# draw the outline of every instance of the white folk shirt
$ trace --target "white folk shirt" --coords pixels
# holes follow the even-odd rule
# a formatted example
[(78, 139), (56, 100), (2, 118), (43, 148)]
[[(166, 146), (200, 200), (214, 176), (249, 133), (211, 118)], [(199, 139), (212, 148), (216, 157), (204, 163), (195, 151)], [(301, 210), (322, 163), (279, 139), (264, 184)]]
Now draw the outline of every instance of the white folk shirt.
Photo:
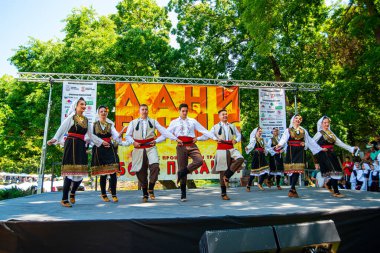
[[(345, 149), (351, 153), (353, 153), (355, 148), (356, 147), (350, 146), (348, 145), (343, 142), (333, 133), (331, 133), (335, 136), (336, 140), (334, 144), (335, 145), (336, 145), (344, 149)], [(317, 132), (313, 138), (317, 143), (321, 137), (322, 138), (323, 137), (321, 133), (319, 132)]]
[[(273, 156), (277, 154), (279, 154), (275, 151), (275, 147), (276, 146), (272, 147), (272, 139), (273, 138), (274, 138), (279, 142), (280, 140), (279, 136), (275, 137), (272, 136), (272, 138), (270, 138), (269, 139), (267, 143), (265, 144), (267, 145), (266, 150), (268, 150), (268, 152), (269, 152), (271, 156)], [(287, 147), (287, 143), (286, 142), (282, 148), (282, 150), (286, 151)]]
[[(111, 124), (111, 136), (114, 141), (119, 145), (123, 145), (121, 138), (119, 137), (119, 133), (116, 129), (112, 121), (112, 124), (111, 121), (108, 121), (106, 122)], [(90, 141), (90, 146), (93, 146), (94, 144), (94, 142), (88, 138), (85, 138), (85, 140)], [(101, 129), (104, 130), (106, 127), (106, 125), (100, 124)], [(92, 128), (92, 133), (95, 137), (96, 136), (95, 134)], [(127, 146), (131, 144), (126, 145)]]
[[(54, 144), (56, 144), (60, 143), (61, 144), (64, 134), (67, 134), (70, 129), (74, 124), (73, 114), (73, 116), (71, 117), (67, 117), (60, 126), (55, 135), (53, 138), (54, 139), (58, 141)], [(85, 138), (87, 140), (91, 140), (95, 145), (99, 147), (102, 145), (103, 141), (102, 139), (93, 134), (93, 125), (88, 122), (87, 131)]]
[[(307, 130), (301, 127), (300, 128), (304, 130), (305, 133), (304, 138), (305, 146), (305, 150), (308, 149), (313, 153), (313, 155), (317, 154), (318, 152), (322, 151), (322, 148), (317, 144), (315, 140), (311, 138)], [(283, 134), (279, 142), (279, 145), (283, 147), (288, 141), (290, 137), (289, 129), (286, 129)]]
[[(219, 122), (217, 125), (220, 124), (222, 127), (223, 128), (226, 139), (226, 140), (230, 140), (230, 135), (229, 137), (230, 131), (230, 126), (231, 124), (227, 122), (228, 123)], [(235, 126), (236, 132), (236, 137), (235, 141), (238, 142), (242, 141), (241, 140), (241, 134), (237, 129)], [(198, 138), (199, 141), (203, 141), (209, 139), (209, 137), (203, 135), (199, 137)], [(215, 127), (216, 125), (214, 125), (210, 130), (210, 132), (214, 134), (215, 132)]]
[(218, 139), (210, 132), (206, 129), (196, 120), (192, 118), (189, 118), (183, 119), (179, 117), (171, 122), (167, 130), (175, 135), (176, 137), (181, 136), (185, 136), (194, 138), (195, 136), (195, 130), (196, 130), (201, 133), (214, 140)]
[[(162, 142), (163, 141), (167, 138), (169, 138), (172, 140), (177, 140), (177, 138), (167, 130), (167, 129), (160, 125), (158, 121), (154, 119), (149, 118), (149, 119), (155, 127), (157, 130), (157, 131), (161, 133), (161, 136), (156, 139), (155, 142), (158, 143)], [(134, 141), (133, 136), (132, 138), (134, 129), (132, 124), (129, 124), (126, 133), (126, 139), (129, 143), (133, 143)], [(147, 138), (146, 137), (147, 128), (148, 124), (148, 118), (144, 119), (142, 119), (140, 118), (139, 120), (142, 125), (143, 139)]]

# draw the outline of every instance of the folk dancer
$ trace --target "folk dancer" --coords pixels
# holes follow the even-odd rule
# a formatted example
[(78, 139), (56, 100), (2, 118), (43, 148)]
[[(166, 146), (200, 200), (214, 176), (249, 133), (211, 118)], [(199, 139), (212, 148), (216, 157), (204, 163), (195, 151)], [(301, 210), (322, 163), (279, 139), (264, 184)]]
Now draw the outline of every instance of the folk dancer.
[[(167, 129), (160, 125), (158, 121), (148, 117), (149, 111), (147, 104), (140, 104), (139, 111), (140, 117), (131, 121), (128, 126), (126, 133), (126, 139), (128, 143), (133, 143), (134, 149), (132, 152), (132, 167), (131, 172), (135, 172), (142, 189), (143, 195), (142, 202), (147, 202), (149, 198), (155, 200), (154, 188), (157, 181), (160, 170), (159, 165), (159, 159), (156, 144), (161, 142), (168, 138), (175, 140), (181, 143), (181, 141), (171, 133)], [(156, 135), (155, 132), (156, 130), (162, 135), (155, 140)], [(149, 183), (148, 180), (148, 167), (150, 172), (149, 175)]]
[[(340, 198), (345, 196), (339, 192), (338, 185), (338, 181), (342, 179), (343, 175), (343, 171), (340, 163), (334, 151), (334, 144), (354, 154), (358, 147), (352, 147), (344, 143), (331, 131), (330, 127), (331, 119), (326, 116), (322, 116), (317, 123), (317, 128), (318, 132), (315, 134), (314, 139), (320, 147), (327, 150), (324, 152), (320, 152), (315, 156), (316, 160), (315, 167), (321, 171), (323, 177), (330, 179), (326, 185), (329, 190), (334, 196)], [(332, 185), (333, 191), (331, 188)]]
[[(88, 176), (88, 156), (86, 152), (86, 146), (85, 135), (87, 134), (90, 139), (95, 145), (99, 147), (102, 145), (106, 148), (110, 147), (109, 143), (92, 134), (92, 126), (88, 121), (88, 120), (83, 114), (86, 109), (86, 102), (82, 97), (72, 103), (68, 112), (68, 117), (63, 122), (52, 139), (47, 142), (48, 145), (56, 144), (68, 132), (68, 136), (64, 142), (64, 152), (61, 170), (61, 174), (64, 178), (63, 191), (61, 203), (62, 207), (72, 207), (75, 202), (75, 194), (81, 183), (84, 176)], [(72, 182), (73, 184), (70, 194), (70, 203), (69, 200), (69, 193)]]
[(267, 177), (269, 172), (269, 167), (266, 158), (267, 153), (265, 141), (262, 137), (262, 130), (259, 126), (251, 132), (250, 136), (250, 140), (249, 144), (245, 148), (246, 153), (249, 154), (253, 149), (252, 158), (250, 178), (246, 187), (246, 191), (250, 192), (252, 183), (255, 177), (255, 176), (259, 177), (258, 183), (258, 187), (262, 192), (264, 189), (262, 185), (264, 181)]
[[(120, 142), (119, 134), (115, 128), (114, 124), (111, 120), (107, 118), (108, 114), (108, 110), (106, 106), (100, 105), (97, 110), (98, 120), (95, 121), (93, 125), (93, 134), (110, 144), (110, 147), (99, 146), (101, 147), (93, 146), (92, 150), (91, 173), (92, 176), (100, 176), (101, 199), (105, 202), (110, 202), (106, 192), (106, 187), (107, 177), (110, 176), (109, 183), (113, 202), (119, 202), (116, 194), (117, 178), (116, 174), (119, 170), (119, 158), (117, 152), (117, 143)], [(111, 138), (113, 139), (114, 143), (112, 143)]]
[(287, 144), (285, 161), (284, 164), (284, 172), (290, 176), (290, 180), (291, 188), (288, 194), (288, 197), (298, 198), (299, 196), (296, 190), (296, 185), (298, 181), (300, 174), (304, 173), (305, 167), (305, 153), (306, 149), (310, 149), (313, 154), (314, 155), (323, 150), (309, 135), (307, 130), (300, 126), (302, 119), (301, 115), (297, 114), (292, 117), (290, 123), (289, 128), (284, 132), (279, 142), (276, 146), (277, 149), (283, 147)]
[[(195, 135), (195, 130), (201, 133), (214, 140), (217, 140), (215, 136), (201, 125), (197, 120), (188, 117), (188, 104), (180, 104), (179, 108), (179, 112), (180, 116), (172, 121), (167, 129), (170, 132), (176, 136), (181, 142), (178, 141), (178, 144), (176, 148), (178, 169), (177, 178), (177, 184), (180, 183), (181, 195), (181, 200), (182, 202), (187, 200), (186, 195), (186, 190), (187, 174), (191, 173), (195, 170), (202, 166), (204, 160), (196, 144), (198, 139)], [(188, 160), (189, 156), (192, 160), (192, 163), (188, 164)]]
[(276, 149), (276, 145), (277, 145), (280, 139), (279, 136), (279, 129), (277, 128), (273, 128), (272, 133), (273, 136), (268, 141), (267, 145), (267, 149), (270, 155), (269, 160), (269, 171), (270, 169), (268, 180), (269, 185), (271, 185), (272, 180), (271, 179), (275, 177), (276, 185), (278, 190), (282, 190), (280, 183), (281, 176), (283, 176), (284, 171), (284, 167), (283, 154), (286, 149), (286, 145), (280, 149)]
[[(210, 131), (218, 139), (217, 150), (215, 156), (215, 161), (212, 173), (221, 175), (220, 176), (221, 196), (223, 200), (231, 200), (227, 194), (227, 188), (229, 184), (229, 180), (233, 175), (237, 171), (241, 169), (244, 162), (244, 158), (238, 150), (234, 148), (235, 144), (241, 141), (241, 135), (235, 125), (228, 122), (228, 115), (227, 110), (223, 109), (218, 112), (220, 122), (212, 127)], [(204, 135), (198, 138), (200, 140), (205, 140), (210, 139)]]

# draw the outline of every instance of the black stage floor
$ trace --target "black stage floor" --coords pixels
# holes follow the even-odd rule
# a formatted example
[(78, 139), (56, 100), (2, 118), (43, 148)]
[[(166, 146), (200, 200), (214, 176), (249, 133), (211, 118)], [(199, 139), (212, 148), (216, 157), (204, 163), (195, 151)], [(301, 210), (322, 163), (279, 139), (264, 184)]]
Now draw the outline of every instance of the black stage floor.
[(141, 204), (141, 193), (137, 191), (124, 191), (118, 193), (119, 203), (105, 203), (101, 201), (98, 192), (78, 192), (77, 201), (73, 208), (64, 208), (59, 205), (60, 193), (48, 193), (3, 201), (0, 201), (0, 252), (141, 252), (198, 252), (198, 243), (205, 230), (233, 229), (317, 221), (330, 219), (334, 221), (341, 239), (340, 252), (379, 252), (380, 241), (378, 233), (380, 226), (380, 193), (352, 191), (342, 191), (346, 198), (339, 199), (331, 196), (326, 190), (317, 188), (302, 188), (298, 189), (301, 199), (291, 199), (287, 197), (287, 189), (280, 191), (274, 188), (259, 192), (256, 187), (252, 192), (245, 192), (244, 188), (229, 188), (230, 201), (221, 201), (219, 188), (188, 189), (188, 202), (179, 202), (179, 190), (156, 191), (157, 200)]

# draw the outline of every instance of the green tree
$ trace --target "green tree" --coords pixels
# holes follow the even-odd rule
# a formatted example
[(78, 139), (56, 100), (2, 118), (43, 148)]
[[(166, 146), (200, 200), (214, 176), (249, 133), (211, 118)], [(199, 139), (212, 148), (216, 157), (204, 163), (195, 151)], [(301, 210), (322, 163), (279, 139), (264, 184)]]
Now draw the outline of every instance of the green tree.
[[(110, 16), (100, 16), (91, 8), (74, 9), (70, 15), (65, 19), (65, 37), (61, 40), (50, 40), (46, 42), (31, 38), (27, 45), (21, 45), (10, 60), (21, 72), (39, 72), (109, 74), (150, 75), (171, 75), (175, 50), (169, 46), (169, 37), (170, 23), (165, 9), (157, 6), (153, 1), (147, 0), (137, 1), (122, 1), (117, 5), (118, 12)], [(0, 80), (0, 89), (8, 92), (2, 92), (0, 120), (6, 118), (5, 122), (0, 123), (0, 143), (4, 143), (1, 150), (3, 155), (0, 161), (0, 169), (10, 171), (24, 171), (27, 167), (36, 172), (39, 165), (46, 108), (49, 88), (46, 83), (23, 83), (6, 76)], [(51, 138), (60, 125), (60, 120), (62, 85), (58, 83), (53, 83), (53, 103), (49, 128), (49, 138)], [(112, 108), (114, 104), (114, 85), (98, 85), (98, 104), (108, 105)], [(62, 149), (58, 147), (49, 147), (47, 159), (47, 172), (52, 162), (61, 160)], [(144, 21), (138, 18), (132, 19), (129, 15), (136, 16), (143, 7), (150, 12), (144, 12)]]
[[(303, 125), (314, 135), (316, 129), (316, 122), (323, 114), (333, 118), (333, 129), (343, 140), (362, 145), (375, 133), (379, 133), (380, 117), (378, 111), (380, 87), (380, 47), (379, 43), (380, 25), (380, 2), (376, 0), (352, 0), (347, 4), (338, 1), (327, 7), (324, 0), (263, 1), (259, 0), (171, 0), (167, 8), (160, 7), (152, 0), (123, 0), (116, 6), (117, 12), (109, 16), (100, 16), (91, 8), (74, 9), (65, 20), (65, 37), (61, 40), (42, 41), (32, 38), (24, 45), (20, 45), (10, 60), (20, 71), (107, 74), (215, 78), (229, 78), (245, 80), (286, 81), (322, 83), (322, 91), (315, 93), (298, 93), (297, 106), (304, 119)], [(23, 171), (28, 167), (36, 172), (39, 162), (48, 90), (48, 84), (18, 82), (9, 76), (3, 76), (0, 81), (0, 170)], [(240, 93), (243, 146), (247, 142), (251, 130), (258, 125), (258, 95), (256, 90), (242, 89)], [(56, 83), (53, 87), (53, 104), (49, 132), (50, 138), (60, 125), (61, 96), (62, 84)], [(114, 85), (98, 85), (98, 104), (114, 105)], [(49, 148), (47, 165), (60, 160), (62, 151), (57, 147)], [(294, 112), (294, 93), (288, 90), (287, 111), (290, 117)], [(173, 29), (167, 11), (174, 11), (178, 16), (178, 23)], [(176, 36), (179, 48), (172, 48), (169, 43), (170, 32)]]

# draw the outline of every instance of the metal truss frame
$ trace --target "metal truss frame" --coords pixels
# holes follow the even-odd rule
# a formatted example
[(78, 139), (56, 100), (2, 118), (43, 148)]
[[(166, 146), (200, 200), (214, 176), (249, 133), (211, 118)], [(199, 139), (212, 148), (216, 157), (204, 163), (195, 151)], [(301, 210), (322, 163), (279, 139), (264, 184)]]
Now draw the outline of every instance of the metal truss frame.
[(280, 89), (312, 92), (321, 90), (320, 84), (312, 83), (279, 82), (275, 81), (236, 80), (220, 79), (187, 78), (173, 77), (134, 76), (118, 75), (83, 74), (53, 73), (27, 72), (18, 72), (19, 77), (17, 79), (24, 82), (49, 82), (49, 80), (53, 80), (54, 82), (73, 81), (82, 81), (95, 82), (103, 84), (114, 84), (118, 82), (135, 83), (147, 83), (173, 85), (192, 85), (221, 86), (226, 87), (233, 86), (245, 89), (273, 88)]

